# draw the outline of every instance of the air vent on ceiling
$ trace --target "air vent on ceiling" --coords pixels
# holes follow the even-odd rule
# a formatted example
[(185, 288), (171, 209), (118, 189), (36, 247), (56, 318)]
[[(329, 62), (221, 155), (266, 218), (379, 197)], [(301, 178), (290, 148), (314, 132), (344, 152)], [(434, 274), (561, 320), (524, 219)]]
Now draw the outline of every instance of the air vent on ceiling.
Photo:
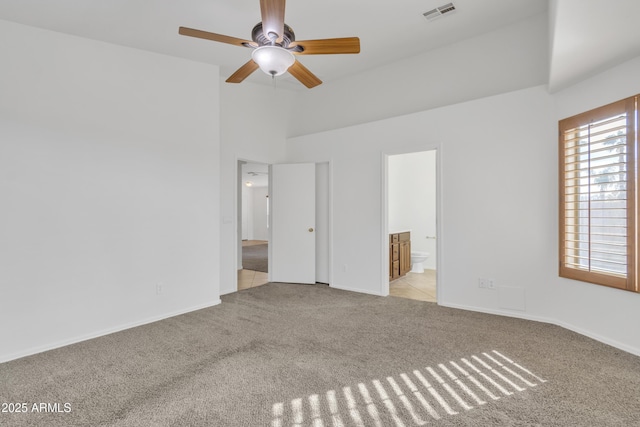
[(456, 9), (453, 3), (448, 3), (444, 5), (423, 13), (424, 18), (428, 21), (432, 21), (439, 18), (445, 14), (451, 13), (455, 11)]

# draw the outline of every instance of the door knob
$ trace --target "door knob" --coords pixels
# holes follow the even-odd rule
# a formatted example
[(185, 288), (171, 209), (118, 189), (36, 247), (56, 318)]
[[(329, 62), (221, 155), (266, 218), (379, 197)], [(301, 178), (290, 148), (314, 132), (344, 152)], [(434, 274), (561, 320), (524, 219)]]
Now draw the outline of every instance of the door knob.
[(308, 230), (309, 232), (313, 232), (315, 230), (313, 228), (309, 228)]

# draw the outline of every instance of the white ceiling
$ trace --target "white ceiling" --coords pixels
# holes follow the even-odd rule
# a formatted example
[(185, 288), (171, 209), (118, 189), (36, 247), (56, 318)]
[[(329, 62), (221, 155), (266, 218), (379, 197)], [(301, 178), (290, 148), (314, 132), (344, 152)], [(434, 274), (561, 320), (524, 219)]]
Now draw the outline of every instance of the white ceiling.
[[(455, 0), (456, 12), (429, 23), (421, 14), (449, 2), (448, 0), (403, 0), (399, 1), (361, 0), (291, 0), (287, 2), (285, 20), (294, 30), (298, 40), (359, 36), (361, 41), (361, 53), (357, 55), (321, 55), (299, 57), (300, 61), (325, 82), (372, 68), (499, 28), (545, 11), (547, 7), (547, 0)], [(0, 19), (112, 43), (213, 64), (221, 65), (221, 75), (226, 78), (250, 58), (250, 49), (177, 35), (178, 27), (184, 26), (250, 40), (252, 27), (261, 20), (258, 0), (3, 0), (0, 3)], [(248, 79), (271, 85), (269, 77), (257, 71)], [(288, 75), (281, 82), (296, 89), (307, 90)]]
[[(427, 22), (421, 14), (445, 3), (449, 0), (290, 0), (287, 4), (285, 21), (295, 30), (297, 40), (358, 36), (361, 40), (361, 53), (357, 55), (321, 55), (298, 57), (308, 68), (326, 82), (374, 68), (509, 25), (537, 14), (550, 12), (549, 87), (554, 91), (640, 54), (640, 0), (454, 0), (457, 11), (432, 22)], [(260, 21), (259, 0), (0, 0), (0, 19), (107, 42), (221, 66), (221, 76), (226, 78), (250, 58), (249, 49), (178, 35), (178, 26), (185, 26), (250, 40), (251, 28)], [(290, 76), (279, 77), (279, 85), (300, 90), (307, 90)], [(269, 77), (257, 71), (248, 80), (271, 85)]]
[(242, 180), (243, 184), (251, 183), (251, 187), (268, 187), (268, 164), (250, 163), (244, 163), (241, 168)]
[(640, 0), (551, 0), (550, 7), (552, 42), (551, 40), (549, 87), (552, 93), (580, 80), (640, 55)]

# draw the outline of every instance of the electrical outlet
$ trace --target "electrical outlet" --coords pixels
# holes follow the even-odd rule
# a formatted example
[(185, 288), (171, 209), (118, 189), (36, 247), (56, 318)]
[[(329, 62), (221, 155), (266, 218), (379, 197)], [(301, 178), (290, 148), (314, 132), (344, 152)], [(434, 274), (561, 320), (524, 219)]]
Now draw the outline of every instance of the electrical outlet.
[(495, 283), (494, 279), (483, 278), (479, 278), (478, 281), (478, 287), (484, 289), (495, 289)]
[(343, 272), (347, 272), (348, 271), (348, 267), (347, 264), (343, 264), (343, 269), (342, 267)]
[(158, 283), (156, 286), (156, 295), (163, 295), (164, 289), (163, 285), (162, 283)]

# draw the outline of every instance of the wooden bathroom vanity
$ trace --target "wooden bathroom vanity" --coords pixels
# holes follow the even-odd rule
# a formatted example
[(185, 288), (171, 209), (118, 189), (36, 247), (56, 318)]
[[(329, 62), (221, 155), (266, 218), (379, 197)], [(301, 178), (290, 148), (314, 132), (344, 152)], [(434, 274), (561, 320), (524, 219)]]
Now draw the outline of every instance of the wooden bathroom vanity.
[(404, 232), (393, 233), (389, 235), (389, 280), (394, 280), (403, 276), (411, 270), (411, 249), (410, 234), (409, 230)]

